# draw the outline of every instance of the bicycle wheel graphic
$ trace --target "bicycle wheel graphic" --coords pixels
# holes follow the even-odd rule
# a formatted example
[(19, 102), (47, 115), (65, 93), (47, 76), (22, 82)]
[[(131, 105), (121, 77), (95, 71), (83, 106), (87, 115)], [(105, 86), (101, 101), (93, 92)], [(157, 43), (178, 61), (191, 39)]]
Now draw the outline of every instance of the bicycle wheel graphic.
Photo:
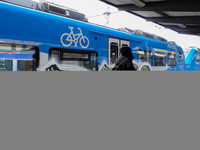
[(89, 45), (89, 40), (86, 36), (82, 36), (80, 39), (80, 44), (82, 48), (87, 48)]
[(71, 45), (73, 41), (72, 36), (70, 34), (66, 33), (64, 33), (63, 35), (62, 33), (61, 39), (61, 43), (65, 46), (67, 47)]

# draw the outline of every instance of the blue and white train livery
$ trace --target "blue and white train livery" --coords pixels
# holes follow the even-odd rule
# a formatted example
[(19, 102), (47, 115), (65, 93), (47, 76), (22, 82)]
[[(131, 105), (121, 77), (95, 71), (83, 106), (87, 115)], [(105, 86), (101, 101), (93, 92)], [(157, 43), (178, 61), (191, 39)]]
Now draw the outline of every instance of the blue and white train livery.
[(138, 70), (177, 71), (185, 71), (185, 58), (184, 53), (181, 47), (173, 43), (168, 42), (160, 37), (155, 38), (151, 38), (147, 36), (143, 36), (119, 30), (104, 27), (86, 22), (80, 21), (57, 15), (24, 7), (11, 4), (0, 1), (0, 19), (2, 23), (0, 25), (0, 70), (7, 71), (20, 71), (53, 70), (91, 70), (95, 71), (110, 70), (114, 65), (115, 60), (120, 56), (119, 49), (122, 46), (130, 46), (135, 60), (133, 61)]
[(188, 71), (195, 71), (200, 70), (200, 52), (198, 48), (194, 47), (189, 47), (187, 48), (183, 48), (183, 51), (184, 49), (186, 55), (185, 60), (185, 67), (186, 65), (185, 69)]

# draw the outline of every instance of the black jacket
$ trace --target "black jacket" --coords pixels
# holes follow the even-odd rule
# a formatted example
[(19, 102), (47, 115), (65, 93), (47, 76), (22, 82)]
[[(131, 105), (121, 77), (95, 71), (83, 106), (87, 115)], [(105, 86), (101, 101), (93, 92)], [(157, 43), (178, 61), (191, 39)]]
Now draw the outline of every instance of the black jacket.
[[(116, 66), (120, 64), (122, 61), (122, 63), (119, 68), (123, 71), (124, 70), (136, 70), (133, 65), (132, 61), (134, 58), (133, 54), (132, 56), (131, 48), (129, 47), (124, 47), (120, 48), (120, 53), (123, 55), (121, 56), (116, 60), (115, 65)], [(122, 60), (127, 59), (124, 61)]]
[(115, 65), (119, 65), (124, 59), (126, 59), (120, 66), (120, 70), (124, 71), (127, 70), (136, 70), (133, 65), (131, 58), (126, 56), (122, 56), (120, 57), (116, 60)]

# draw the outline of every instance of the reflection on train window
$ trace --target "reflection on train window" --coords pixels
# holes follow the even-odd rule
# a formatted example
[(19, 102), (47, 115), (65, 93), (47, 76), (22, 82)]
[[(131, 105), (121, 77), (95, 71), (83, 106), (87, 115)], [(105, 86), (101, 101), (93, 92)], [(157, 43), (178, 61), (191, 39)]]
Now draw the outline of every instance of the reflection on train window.
[(138, 50), (138, 61), (141, 62), (149, 62), (152, 66), (153, 61), (152, 63), (152, 52), (143, 50)]
[(57, 57), (58, 63), (68, 65), (73, 65), (83, 67), (89, 70), (98, 70), (97, 63), (97, 52), (93, 51), (79, 50), (65, 49), (61, 49), (53, 48), (51, 49), (50, 50), (50, 58), (53, 57)]
[(171, 66), (176, 66), (176, 54), (168, 54), (168, 65)]
[(155, 66), (166, 66), (166, 54), (162, 53), (155, 52)]
[(4, 43), (0, 43), (0, 71), (36, 71), (37, 68), (39, 64), (39, 49), (35, 46), (26, 45), (12, 44)]
[(114, 64), (116, 59), (118, 58), (118, 44), (113, 42), (112, 42), (110, 46), (111, 51), (109, 52), (111, 53), (110, 56), (110, 64)]

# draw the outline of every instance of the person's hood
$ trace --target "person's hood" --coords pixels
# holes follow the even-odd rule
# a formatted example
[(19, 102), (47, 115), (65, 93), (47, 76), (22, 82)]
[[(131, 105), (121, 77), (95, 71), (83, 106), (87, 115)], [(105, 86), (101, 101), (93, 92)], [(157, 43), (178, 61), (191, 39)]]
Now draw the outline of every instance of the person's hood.
[(134, 59), (134, 55), (133, 57), (130, 47), (122, 47), (121, 49), (120, 47), (120, 52), (122, 55), (123, 56), (129, 57), (132, 61)]

